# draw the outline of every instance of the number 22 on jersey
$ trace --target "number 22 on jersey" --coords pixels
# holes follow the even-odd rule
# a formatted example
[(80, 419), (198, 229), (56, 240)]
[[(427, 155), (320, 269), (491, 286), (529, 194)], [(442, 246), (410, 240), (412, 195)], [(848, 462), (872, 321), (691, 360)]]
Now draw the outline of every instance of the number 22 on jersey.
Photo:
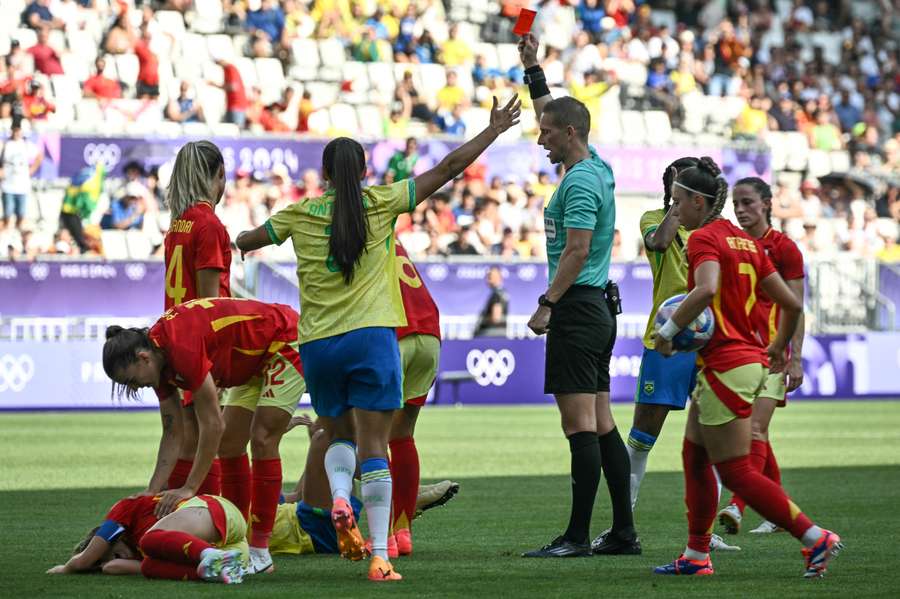
[(167, 267), (165, 278), (165, 290), (166, 296), (172, 300), (175, 306), (181, 304), (187, 293), (187, 289), (183, 285), (183, 245), (179, 244), (174, 247), (172, 252), (171, 259)]

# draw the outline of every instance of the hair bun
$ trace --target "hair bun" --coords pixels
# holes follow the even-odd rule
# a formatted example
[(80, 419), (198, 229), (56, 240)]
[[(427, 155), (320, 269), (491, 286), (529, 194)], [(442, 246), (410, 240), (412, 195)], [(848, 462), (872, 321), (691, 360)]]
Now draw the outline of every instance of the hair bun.
[(721, 171), (719, 167), (712, 158), (708, 156), (705, 156), (700, 159), (700, 166), (711, 172), (713, 176), (717, 176), (721, 174)]
[(112, 338), (118, 335), (125, 330), (123, 327), (116, 325), (112, 325), (107, 327), (106, 331), (105, 336), (107, 340)]

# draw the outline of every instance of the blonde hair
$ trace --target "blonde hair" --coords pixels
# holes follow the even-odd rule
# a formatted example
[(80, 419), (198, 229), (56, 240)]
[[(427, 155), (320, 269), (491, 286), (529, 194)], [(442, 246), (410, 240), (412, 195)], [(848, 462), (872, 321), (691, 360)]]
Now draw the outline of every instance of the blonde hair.
[(178, 151), (167, 191), (167, 200), (172, 218), (178, 218), (187, 209), (198, 202), (204, 200), (215, 202), (218, 198), (211, 197), (213, 180), (224, 163), (222, 154), (218, 147), (210, 141), (204, 140), (195, 142), (188, 142)]

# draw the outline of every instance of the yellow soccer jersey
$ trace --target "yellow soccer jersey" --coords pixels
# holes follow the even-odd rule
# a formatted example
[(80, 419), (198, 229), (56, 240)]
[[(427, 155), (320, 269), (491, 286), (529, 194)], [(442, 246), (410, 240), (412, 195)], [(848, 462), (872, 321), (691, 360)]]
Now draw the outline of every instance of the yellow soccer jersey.
[(339, 266), (331, 259), (329, 247), (334, 196), (331, 190), (321, 197), (304, 199), (273, 215), (265, 224), (270, 240), (279, 245), (291, 237), (297, 260), (297, 273), (300, 290), (301, 315), (299, 325), (299, 340), (301, 344), (367, 327), (397, 327), (407, 325), (395, 264), (395, 253), (393, 228), (396, 215), (415, 209), (415, 179), (408, 179), (386, 186), (375, 186), (362, 189), (369, 233), (366, 246), (355, 269), (351, 284), (346, 284)]
[(310, 536), (301, 528), (296, 511), (297, 503), (284, 503), (277, 506), (276, 517), (269, 543), (269, 549), (272, 554), (312, 554), (316, 552)]
[[(675, 238), (665, 252), (658, 252), (647, 249), (647, 255), (653, 275), (653, 305), (643, 340), (644, 346), (651, 350), (655, 347), (652, 340), (656, 312), (663, 301), (675, 295), (686, 293), (687, 283), (688, 265), (685, 250), (689, 233), (685, 228), (680, 226)], [(657, 229), (664, 219), (665, 212), (662, 208), (645, 212), (640, 219), (640, 227), (642, 239)]]

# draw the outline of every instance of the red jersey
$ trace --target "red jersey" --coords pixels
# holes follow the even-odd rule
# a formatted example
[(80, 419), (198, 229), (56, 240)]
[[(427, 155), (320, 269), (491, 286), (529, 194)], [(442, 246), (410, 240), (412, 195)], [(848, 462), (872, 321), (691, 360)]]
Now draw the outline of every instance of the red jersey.
[(159, 520), (154, 513), (155, 508), (161, 497), (159, 494), (155, 496), (142, 496), (121, 499), (110, 509), (105, 518), (106, 521), (112, 521), (120, 525), (123, 530), (114, 535), (112, 540), (121, 537), (129, 546), (137, 548), (143, 535)]
[(164, 352), (167, 365), (161, 374), (160, 386), (155, 390), (160, 401), (175, 394), (176, 388), (191, 391), (198, 389), (209, 373), (218, 388), (234, 387), (247, 383), (252, 377), (260, 374), (267, 360), (286, 344), (297, 340), (298, 313), (288, 306), (234, 298), (204, 298), (191, 301), (168, 310), (149, 330), (150, 341)]
[[(785, 281), (804, 279), (804, 267), (802, 254), (797, 246), (787, 235), (770, 228), (758, 241), (775, 268)], [(768, 345), (776, 335), (781, 313), (780, 307), (771, 300), (764, 292), (760, 290), (757, 303), (752, 316), (756, 330), (760, 333), (763, 343)]]
[(200, 202), (186, 209), (180, 217), (173, 221), (165, 238), (165, 262), (166, 266), (165, 289), (165, 310), (186, 301), (197, 299), (197, 271), (204, 269), (220, 270), (218, 297), (230, 297), (230, 269), (232, 258), (228, 233), (210, 205), (204, 202)]
[(37, 44), (26, 51), (33, 57), (35, 70), (46, 75), (60, 75), (64, 73), (59, 57), (53, 48), (45, 44)]
[(101, 74), (97, 74), (84, 81), (83, 86), (83, 91), (92, 93), (97, 99), (118, 99), (122, 97), (122, 93), (120, 85), (117, 81), (112, 80), (105, 77)]
[(396, 241), (397, 266), (404, 309), (408, 323), (406, 327), (397, 327), (398, 340), (413, 334), (431, 335), (440, 339), (439, 311), (433, 299), (428, 291), (417, 270), (400, 242)]
[(149, 44), (146, 40), (142, 39), (135, 43), (134, 51), (139, 61), (139, 71), (137, 80), (149, 86), (154, 86), (159, 85), (159, 64), (158, 59), (154, 53), (150, 49)]
[(750, 317), (758, 300), (759, 282), (776, 271), (759, 243), (727, 219), (717, 220), (693, 232), (688, 240), (688, 290), (695, 288), (694, 271), (702, 262), (713, 261), (719, 263), (720, 273), (718, 289), (711, 305), (715, 316), (714, 335), (699, 353), (704, 366), (714, 371), (725, 371), (750, 363), (761, 363), (768, 366), (768, 359), (764, 345)]
[(245, 111), (249, 106), (244, 86), (239, 70), (233, 64), (227, 64), (223, 67), (224, 79), (224, 85), (226, 96), (226, 105), (228, 111)]

